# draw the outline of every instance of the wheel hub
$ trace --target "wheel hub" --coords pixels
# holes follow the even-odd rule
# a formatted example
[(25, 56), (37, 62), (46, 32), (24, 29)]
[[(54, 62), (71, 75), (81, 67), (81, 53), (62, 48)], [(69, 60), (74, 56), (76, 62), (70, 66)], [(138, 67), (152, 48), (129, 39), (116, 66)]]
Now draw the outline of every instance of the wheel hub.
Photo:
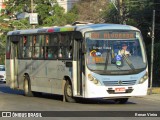
[(72, 94), (71, 85), (68, 85), (67, 88), (67, 94), (68, 96), (72, 96)]

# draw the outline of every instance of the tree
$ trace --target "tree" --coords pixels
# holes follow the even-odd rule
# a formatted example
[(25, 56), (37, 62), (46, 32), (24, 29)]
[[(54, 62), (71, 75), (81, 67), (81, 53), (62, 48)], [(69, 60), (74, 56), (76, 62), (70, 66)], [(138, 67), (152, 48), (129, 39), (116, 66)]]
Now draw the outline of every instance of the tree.
[[(74, 21), (76, 17), (76, 15), (72, 13), (65, 13), (64, 9), (58, 5), (57, 1), (55, 0), (35, 0), (34, 3), (33, 7), (34, 9), (33, 11), (36, 13), (38, 13), (38, 17), (39, 25), (38, 23), (37, 27), (59, 25), (64, 25), (68, 23), (70, 23)], [(3, 16), (13, 19), (14, 18), (20, 13), (26, 12), (30, 13), (31, 11), (30, 7), (31, 5), (30, 1), (18, 0), (8, 0), (10, 1), (6, 1), (6, 9), (2, 12), (4, 13)], [(18, 20), (27, 26), (27, 28), (31, 28), (31, 25), (29, 24), (29, 20), (30, 19), (26, 18), (24, 19)], [(11, 24), (13, 24), (13, 26), (20, 26), (16, 29), (24, 29), (24, 26), (21, 26), (16, 22), (15, 22)]]
[(103, 18), (105, 21), (105, 23), (119, 23), (119, 17), (118, 12), (115, 8), (111, 2), (109, 5), (108, 3), (108, 8), (104, 10), (106, 11), (103, 12)]
[(100, 0), (102, 1), (96, 0), (82, 0), (76, 4), (75, 5), (71, 10), (71, 12), (78, 15), (77, 18), (78, 21), (87, 21), (95, 23), (104, 22), (103, 17), (103, 12), (106, 8), (108, 3), (108, 0)]

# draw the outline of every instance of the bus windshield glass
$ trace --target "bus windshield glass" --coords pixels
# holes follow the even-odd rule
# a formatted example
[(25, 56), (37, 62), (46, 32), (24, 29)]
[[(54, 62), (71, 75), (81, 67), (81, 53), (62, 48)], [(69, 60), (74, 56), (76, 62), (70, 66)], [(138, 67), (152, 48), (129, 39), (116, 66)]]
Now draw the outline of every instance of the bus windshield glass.
[(145, 53), (144, 46), (140, 32), (134, 31), (95, 31), (93, 32), (88, 32), (85, 34), (86, 48), (87, 52), (86, 57), (87, 55), (86, 61), (87, 59), (87, 65), (89, 69), (93, 71), (118, 72), (129, 71), (131, 72), (137, 70), (144, 69), (146, 66), (146, 57)]

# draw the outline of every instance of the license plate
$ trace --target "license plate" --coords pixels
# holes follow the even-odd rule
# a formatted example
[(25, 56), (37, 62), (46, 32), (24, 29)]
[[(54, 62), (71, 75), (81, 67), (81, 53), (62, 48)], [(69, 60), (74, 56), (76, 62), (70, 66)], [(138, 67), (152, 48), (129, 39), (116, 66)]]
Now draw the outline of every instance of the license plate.
[(126, 89), (124, 88), (115, 88), (115, 92), (117, 93), (118, 92), (126, 92)]

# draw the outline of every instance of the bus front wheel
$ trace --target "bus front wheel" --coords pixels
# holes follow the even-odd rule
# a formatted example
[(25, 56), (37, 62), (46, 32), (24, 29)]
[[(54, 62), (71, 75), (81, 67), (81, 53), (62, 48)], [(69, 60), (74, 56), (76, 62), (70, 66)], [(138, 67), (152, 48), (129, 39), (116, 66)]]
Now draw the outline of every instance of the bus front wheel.
[(121, 99), (117, 99), (116, 98), (115, 103), (124, 104), (128, 101), (128, 98), (119, 98)]
[(76, 102), (73, 96), (73, 92), (71, 83), (67, 80), (64, 87), (64, 93), (66, 101), (69, 102), (73, 103)]
[(32, 91), (31, 90), (30, 82), (29, 79), (30, 81), (29, 76), (26, 75), (24, 79), (24, 95), (27, 96), (32, 97), (33, 95)]

